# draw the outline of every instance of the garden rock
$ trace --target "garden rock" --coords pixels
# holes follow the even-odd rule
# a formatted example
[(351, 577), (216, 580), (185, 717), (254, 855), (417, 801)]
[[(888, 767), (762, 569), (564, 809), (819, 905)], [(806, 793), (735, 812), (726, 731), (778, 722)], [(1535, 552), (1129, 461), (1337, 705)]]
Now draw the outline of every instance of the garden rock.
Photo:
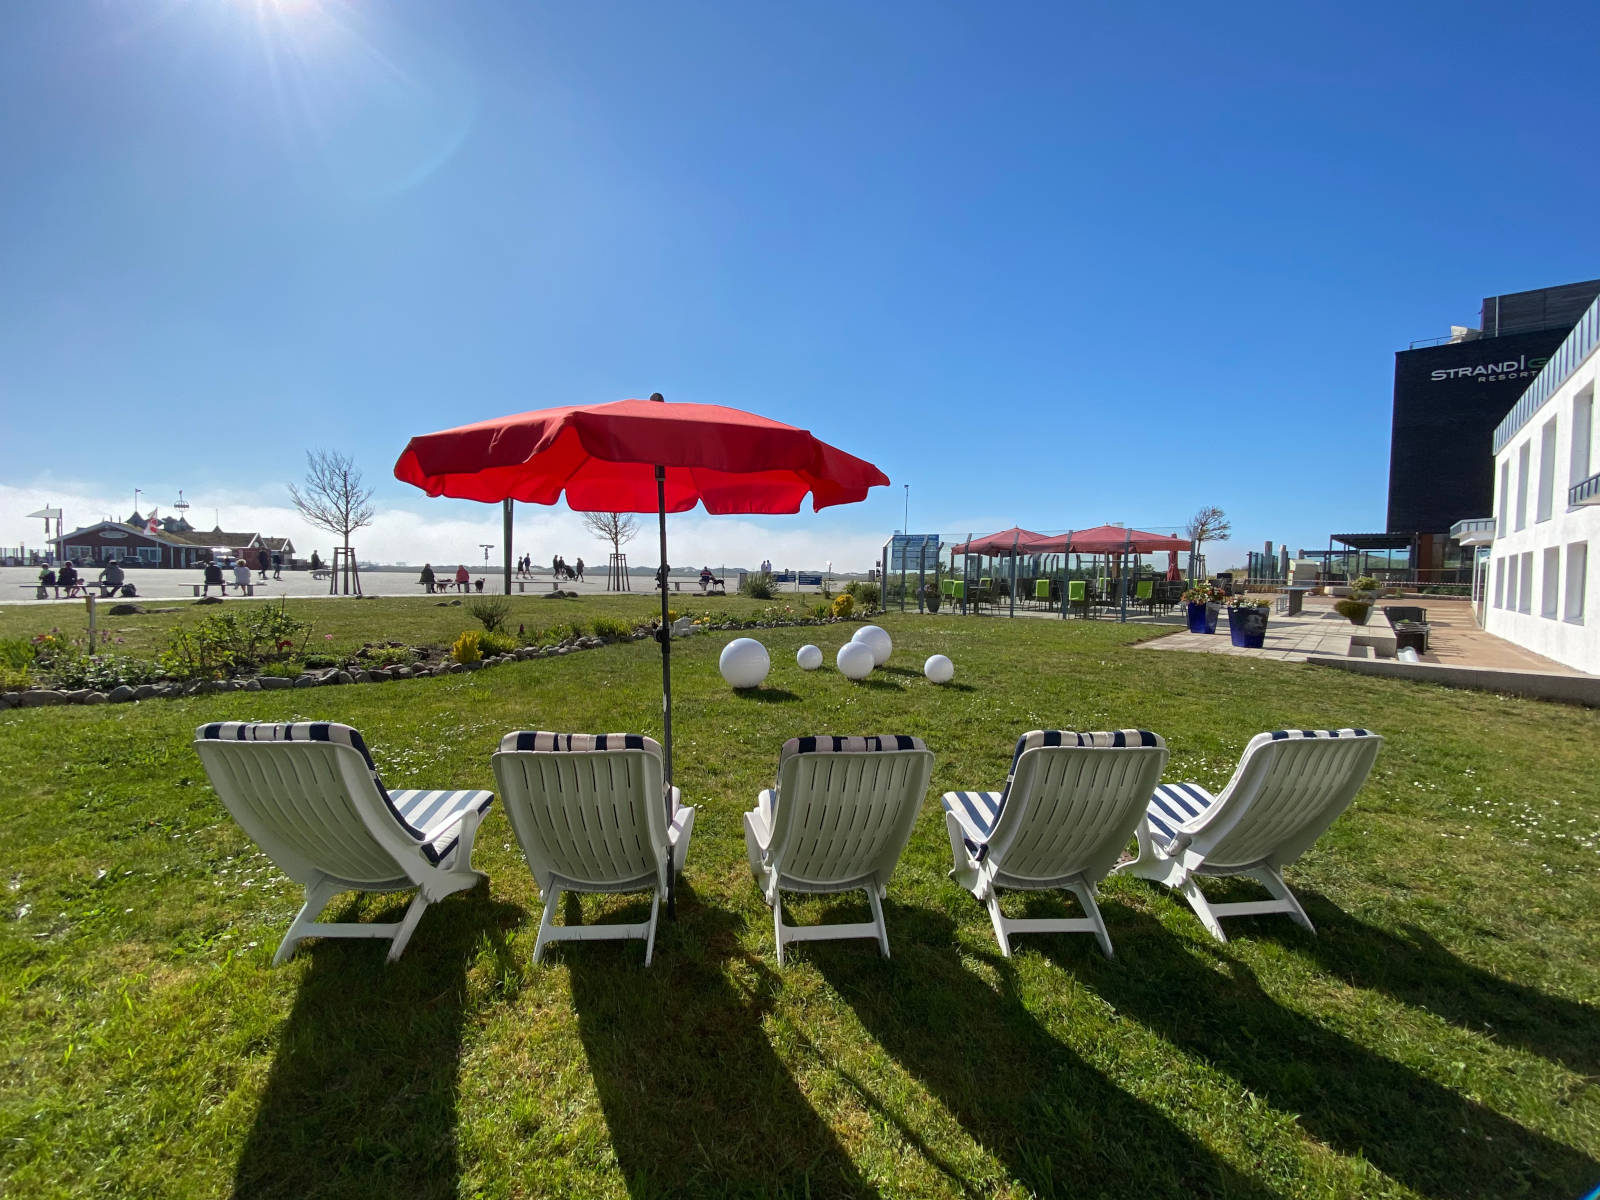
[(392, 677), (402, 679), (411, 677), (413, 673), (412, 668), (401, 666), (392, 669), (391, 673)]
[(262, 686), (257, 678), (252, 678), (242, 681), (235, 681), (239, 691), (240, 690), (255, 692), (262, 690)]
[(273, 676), (261, 676), (256, 681), (262, 690), (275, 690), (288, 688), (292, 686), (292, 682), (289, 678)]
[(319, 683), (317, 676), (307, 674), (296, 677), (293, 682), (293, 686), (297, 688), (314, 687)]
[(32, 689), (21, 694), (22, 707), (31, 707), (54, 706), (67, 703), (67, 697), (61, 692), (48, 689)]
[(108, 695), (108, 701), (114, 703), (120, 703), (133, 700), (136, 695), (134, 687), (126, 685), (118, 685)]
[(111, 616), (118, 616), (143, 614), (147, 611), (141, 606), (137, 604), (120, 603), (112, 606), (108, 611)]
[(332, 677), (334, 681), (340, 684), (348, 684), (354, 682), (354, 678), (350, 672), (343, 670), (338, 670)]
[(162, 694), (164, 690), (152, 684), (138, 685), (133, 690), (133, 699), (138, 700), (150, 699)]
[(83, 698), (82, 703), (88, 705), (97, 705), (107, 703), (107, 694), (97, 691), (91, 691)]
[(196, 606), (203, 605), (215, 605), (223, 603), (223, 597), (211, 596), (207, 595), (193, 602)]
[(474, 671), (481, 669), (484, 664), (480, 661), (469, 662), (460, 664), (465, 670)]
[(17, 706), (18, 700), (17, 694), (13, 693), (6, 693), (0, 696), (0, 710), (10, 709)]

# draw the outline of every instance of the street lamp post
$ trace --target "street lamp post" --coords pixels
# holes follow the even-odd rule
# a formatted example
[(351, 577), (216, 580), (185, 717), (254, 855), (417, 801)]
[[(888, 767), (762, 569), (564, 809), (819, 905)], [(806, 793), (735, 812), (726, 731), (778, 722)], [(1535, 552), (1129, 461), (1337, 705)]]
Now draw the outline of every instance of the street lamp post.
[(905, 494), (905, 511), (903, 533), (909, 535), (909, 483), (904, 484)]
[(480, 544), (484, 552), (484, 568), (487, 575), (489, 561), (489, 553), (494, 547), (494, 543)]

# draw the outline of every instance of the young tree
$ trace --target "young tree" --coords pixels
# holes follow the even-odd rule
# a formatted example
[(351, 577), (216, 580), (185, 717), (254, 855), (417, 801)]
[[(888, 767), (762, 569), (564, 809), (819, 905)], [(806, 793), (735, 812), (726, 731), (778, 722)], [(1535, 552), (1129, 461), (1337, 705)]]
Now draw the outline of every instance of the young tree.
[(351, 459), (335, 451), (307, 451), (308, 468), (303, 488), (292, 483), (288, 485), (295, 506), (307, 522), (341, 537), (346, 565), (345, 592), (349, 591), (348, 569), (351, 531), (371, 524), (375, 513), (370, 501), (374, 489), (364, 486), (362, 474)]
[(613, 547), (613, 554), (620, 554), (620, 545), (634, 537), (638, 528), (636, 519), (632, 515), (614, 512), (584, 512), (582, 516), (585, 527), (599, 537), (610, 542)]
[(1214, 506), (1206, 506), (1198, 511), (1188, 522), (1185, 532), (1192, 543), (1190, 565), (1191, 582), (1194, 576), (1202, 544), (1207, 541), (1226, 541), (1231, 533), (1231, 525), (1221, 508)]

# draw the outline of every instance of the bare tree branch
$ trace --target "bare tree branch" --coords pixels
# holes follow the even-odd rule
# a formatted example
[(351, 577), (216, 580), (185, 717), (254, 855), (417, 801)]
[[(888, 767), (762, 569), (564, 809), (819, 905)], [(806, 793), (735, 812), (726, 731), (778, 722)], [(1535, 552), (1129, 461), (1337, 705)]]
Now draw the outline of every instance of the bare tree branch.
[(1231, 533), (1231, 522), (1227, 519), (1223, 510), (1215, 506), (1206, 506), (1199, 510), (1188, 522), (1185, 531), (1192, 543), (1190, 560), (1192, 577), (1203, 543), (1207, 541), (1226, 541)]
[(584, 526), (596, 535), (612, 544), (614, 554), (620, 553), (620, 545), (634, 537), (638, 528), (635, 516), (614, 512), (586, 512), (582, 514)]
[(351, 531), (372, 524), (375, 512), (370, 502), (374, 489), (364, 486), (362, 474), (351, 459), (335, 451), (307, 451), (308, 468), (303, 489), (290, 482), (288, 487), (296, 508), (308, 522), (340, 536), (347, 550)]

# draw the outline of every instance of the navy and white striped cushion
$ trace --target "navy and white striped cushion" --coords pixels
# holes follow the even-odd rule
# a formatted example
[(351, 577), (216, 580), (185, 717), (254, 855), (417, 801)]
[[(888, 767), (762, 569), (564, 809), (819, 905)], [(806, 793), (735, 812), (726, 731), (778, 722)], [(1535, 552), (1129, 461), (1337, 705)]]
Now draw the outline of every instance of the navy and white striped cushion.
[(215, 722), (197, 728), (197, 737), (207, 740), (270, 742), (326, 742), (350, 746), (360, 753), (368, 769), (375, 787), (396, 820), (409, 836), (420, 842), (428, 841), (423, 830), (410, 822), (386, 789), (372, 757), (360, 733), (352, 727), (332, 722), (260, 723), (233, 722)]
[(568, 734), (543, 731), (514, 731), (503, 736), (499, 745), (500, 752), (532, 751), (537, 752), (570, 752), (579, 753), (609, 750), (646, 750), (660, 757), (663, 749), (654, 739), (636, 734)]
[(1008, 794), (1022, 756), (1028, 749), (1065, 746), (1115, 748), (1144, 746), (1149, 747), (1163, 747), (1165, 741), (1159, 736), (1148, 730), (1126, 729), (1114, 731), (1079, 732), (1058, 730), (1036, 730), (1027, 732), (1018, 739), (1004, 791)]
[(982, 861), (988, 853), (987, 841), (998, 819), (1003, 799), (1002, 792), (986, 791), (947, 792), (940, 800), (946, 811), (954, 814), (963, 830), (963, 841), (968, 850), (978, 861)]
[(872, 753), (890, 751), (925, 750), (926, 746), (919, 738), (902, 735), (869, 736), (807, 736), (788, 739), (781, 748), (778, 769), (780, 778), (784, 763), (791, 757), (800, 754)]
[[(391, 794), (392, 807), (401, 814), (404, 823), (421, 831), (422, 849), (431, 863), (436, 866), (454, 850), (459, 840), (459, 824), (451, 824), (458, 814), (474, 808), (481, 817), (493, 802), (493, 792), (481, 790), (397, 790)], [(449, 839), (441, 841), (447, 831)]]
[(1213, 795), (1197, 785), (1184, 783), (1158, 785), (1148, 807), (1147, 818), (1151, 827), (1171, 842), (1175, 839), (1178, 826), (1200, 815), (1216, 801)]
[(1347, 738), (1377, 736), (1362, 728), (1344, 728), (1333, 730), (1277, 730), (1270, 733), (1271, 739), (1275, 741), (1324, 738)]

